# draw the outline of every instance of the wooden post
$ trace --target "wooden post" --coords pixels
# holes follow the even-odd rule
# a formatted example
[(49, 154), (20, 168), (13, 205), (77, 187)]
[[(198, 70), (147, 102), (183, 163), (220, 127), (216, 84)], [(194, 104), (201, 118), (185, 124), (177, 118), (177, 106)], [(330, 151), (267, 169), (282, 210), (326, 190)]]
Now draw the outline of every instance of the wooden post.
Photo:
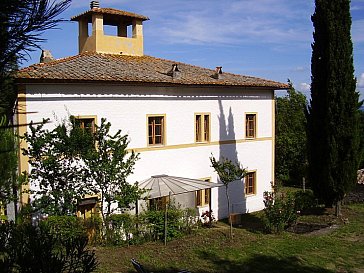
[(304, 176), (302, 180), (303, 186), (303, 192), (305, 192), (305, 178)]
[(210, 189), (209, 200), (209, 227), (212, 227), (212, 206), (211, 201), (212, 199), (211, 194), (212, 196), (212, 191), (210, 187), (209, 191)]
[(138, 224), (139, 220), (139, 211), (138, 204), (138, 200), (136, 200), (135, 208), (136, 218), (136, 230), (138, 235), (139, 233), (139, 222)]
[(165, 214), (164, 229), (164, 243), (165, 247), (167, 243), (167, 221), (168, 213), (167, 204), (168, 202), (168, 206), (169, 208), (169, 204), (171, 199), (171, 192), (169, 192), (169, 199), (170, 200), (166, 201), (165, 206)]

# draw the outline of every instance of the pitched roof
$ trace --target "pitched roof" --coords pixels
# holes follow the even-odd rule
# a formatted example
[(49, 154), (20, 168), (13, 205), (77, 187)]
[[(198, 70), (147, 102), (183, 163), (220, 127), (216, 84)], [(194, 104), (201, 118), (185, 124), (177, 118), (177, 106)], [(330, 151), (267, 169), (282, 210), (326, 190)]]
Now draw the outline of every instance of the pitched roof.
[[(46, 63), (39, 63), (22, 69), (17, 72), (16, 77), (19, 83), (42, 82), (71, 82), (75, 83), (80, 82), (129, 83), (144, 83), (188, 85), (225, 86), (254, 87), (258, 87), (272, 89), (287, 89), (289, 85), (277, 82), (254, 77), (233, 74), (224, 72), (221, 78), (213, 77), (217, 73), (213, 70), (182, 63), (148, 56), (133, 56), (105, 54), (90, 52), (86, 52), (78, 55), (56, 60)], [(179, 77), (171, 77), (171, 68), (176, 63), (179, 71)]]
[(148, 20), (150, 19), (146, 16), (130, 12), (120, 10), (111, 8), (94, 8), (92, 9), (84, 12), (78, 15), (71, 17), (71, 21), (78, 21), (82, 18), (87, 18), (90, 20), (93, 13), (99, 14), (112, 15), (118, 15), (116, 16), (135, 18), (143, 20)]

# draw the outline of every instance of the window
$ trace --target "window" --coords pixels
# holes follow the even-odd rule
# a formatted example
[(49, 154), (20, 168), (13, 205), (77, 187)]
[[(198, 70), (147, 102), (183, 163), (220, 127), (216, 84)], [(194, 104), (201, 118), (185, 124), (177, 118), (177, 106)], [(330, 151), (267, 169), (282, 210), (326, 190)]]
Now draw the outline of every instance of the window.
[(195, 114), (195, 141), (198, 142), (206, 142), (210, 141), (210, 114)]
[(256, 193), (256, 172), (250, 172), (246, 174), (245, 179), (245, 194), (247, 195), (251, 195)]
[(149, 209), (152, 210), (164, 210), (166, 205), (168, 204), (169, 200), (169, 196), (165, 196), (163, 197), (151, 199), (149, 201)]
[(256, 136), (256, 114), (246, 114), (246, 138), (255, 138)]
[(148, 119), (148, 144), (151, 145), (164, 145), (165, 143), (165, 139), (164, 135), (165, 129), (165, 116), (149, 116)]
[(79, 203), (77, 209), (77, 216), (82, 218), (85, 219), (92, 217), (92, 216), (97, 214), (97, 208), (98, 198), (96, 197), (89, 197), (87, 198), (83, 198)]
[[(196, 206), (204, 206), (209, 204), (211, 195), (211, 189), (206, 189), (202, 190), (196, 191)], [(208, 182), (210, 182), (210, 178), (206, 179), (201, 179)]]
[(74, 116), (75, 123), (75, 127), (76, 126), (85, 130), (86, 131), (90, 132), (90, 134), (93, 134), (95, 131), (95, 117), (90, 117)]

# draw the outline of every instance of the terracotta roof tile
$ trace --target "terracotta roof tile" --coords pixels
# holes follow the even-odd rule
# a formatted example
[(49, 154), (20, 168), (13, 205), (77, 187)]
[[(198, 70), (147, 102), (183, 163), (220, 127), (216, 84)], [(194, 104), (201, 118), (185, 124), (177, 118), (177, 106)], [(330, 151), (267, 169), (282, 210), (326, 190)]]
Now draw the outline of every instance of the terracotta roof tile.
[(138, 14), (130, 12), (120, 10), (111, 8), (93, 8), (93, 9), (86, 11), (76, 16), (71, 17), (71, 21), (77, 21), (81, 18), (85, 17), (88, 18), (88, 17), (91, 18), (91, 14), (94, 13), (110, 15), (117, 15), (126, 17), (137, 18), (143, 20), (149, 20), (149, 18), (143, 15)]
[[(19, 70), (16, 77), (19, 82), (30, 82), (43, 81), (62, 82), (67, 81), (71, 82), (94, 81), (125, 83), (153, 83), (164, 84), (197, 85), (231, 86), (250, 87), (264, 87), (274, 89), (287, 89), (288, 85), (286, 84), (254, 77), (233, 74), (224, 72), (222, 79), (217, 79), (213, 77), (215, 71), (213, 70), (173, 61), (147, 56), (132, 56), (105, 54), (87, 52), (74, 56), (56, 60), (48, 63), (41, 63)], [(173, 63), (177, 65), (180, 72), (178, 77), (173, 77), (167, 72), (171, 71)]]

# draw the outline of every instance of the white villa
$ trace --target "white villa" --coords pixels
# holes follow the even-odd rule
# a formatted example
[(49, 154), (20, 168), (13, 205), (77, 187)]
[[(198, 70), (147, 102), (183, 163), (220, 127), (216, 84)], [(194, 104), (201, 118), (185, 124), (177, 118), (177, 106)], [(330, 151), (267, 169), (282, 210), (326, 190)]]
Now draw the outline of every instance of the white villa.
[[(143, 55), (143, 22), (149, 18), (134, 13), (108, 8), (100, 8), (96, 5), (89, 10), (70, 19), (79, 23), (79, 55), (54, 60), (51, 56), (44, 56), (39, 63), (23, 69), (16, 75), (19, 88), (18, 103), (18, 124), (25, 124), (31, 121), (38, 122), (45, 118), (55, 121), (46, 125), (50, 127), (56, 125), (55, 116), (61, 119), (73, 115), (88, 127), (100, 123), (101, 118), (106, 118), (112, 125), (113, 130), (121, 129), (124, 134), (128, 134), (130, 139), (129, 148), (140, 153), (140, 159), (136, 162), (134, 174), (127, 179), (131, 182), (140, 181), (155, 175), (163, 174), (218, 182), (218, 177), (211, 165), (209, 158), (212, 153), (215, 158), (225, 157), (239, 162), (249, 171), (244, 181), (233, 182), (230, 187), (230, 195), (233, 213), (245, 213), (264, 209), (263, 192), (271, 189), (271, 184), (274, 180), (275, 105), (274, 90), (287, 89), (286, 84), (258, 78), (223, 72), (221, 66), (214, 69), (208, 69), (174, 61)], [(176, 199), (182, 206), (198, 208), (200, 212), (206, 211), (211, 199), (214, 216), (219, 219), (227, 217), (227, 205), (224, 188), (215, 188), (177, 196)], [(117, 36), (104, 35), (103, 25), (117, 26)], [(22, 157), (20, 161), (20, 171), (29, 171), (27, 159)], [(23, 135), (27, 127), (19, 127), (19, 133)], [(93, 26), (89, 36), (89, 22)], [(29, 201), (24, 197), (22, 203)]]

